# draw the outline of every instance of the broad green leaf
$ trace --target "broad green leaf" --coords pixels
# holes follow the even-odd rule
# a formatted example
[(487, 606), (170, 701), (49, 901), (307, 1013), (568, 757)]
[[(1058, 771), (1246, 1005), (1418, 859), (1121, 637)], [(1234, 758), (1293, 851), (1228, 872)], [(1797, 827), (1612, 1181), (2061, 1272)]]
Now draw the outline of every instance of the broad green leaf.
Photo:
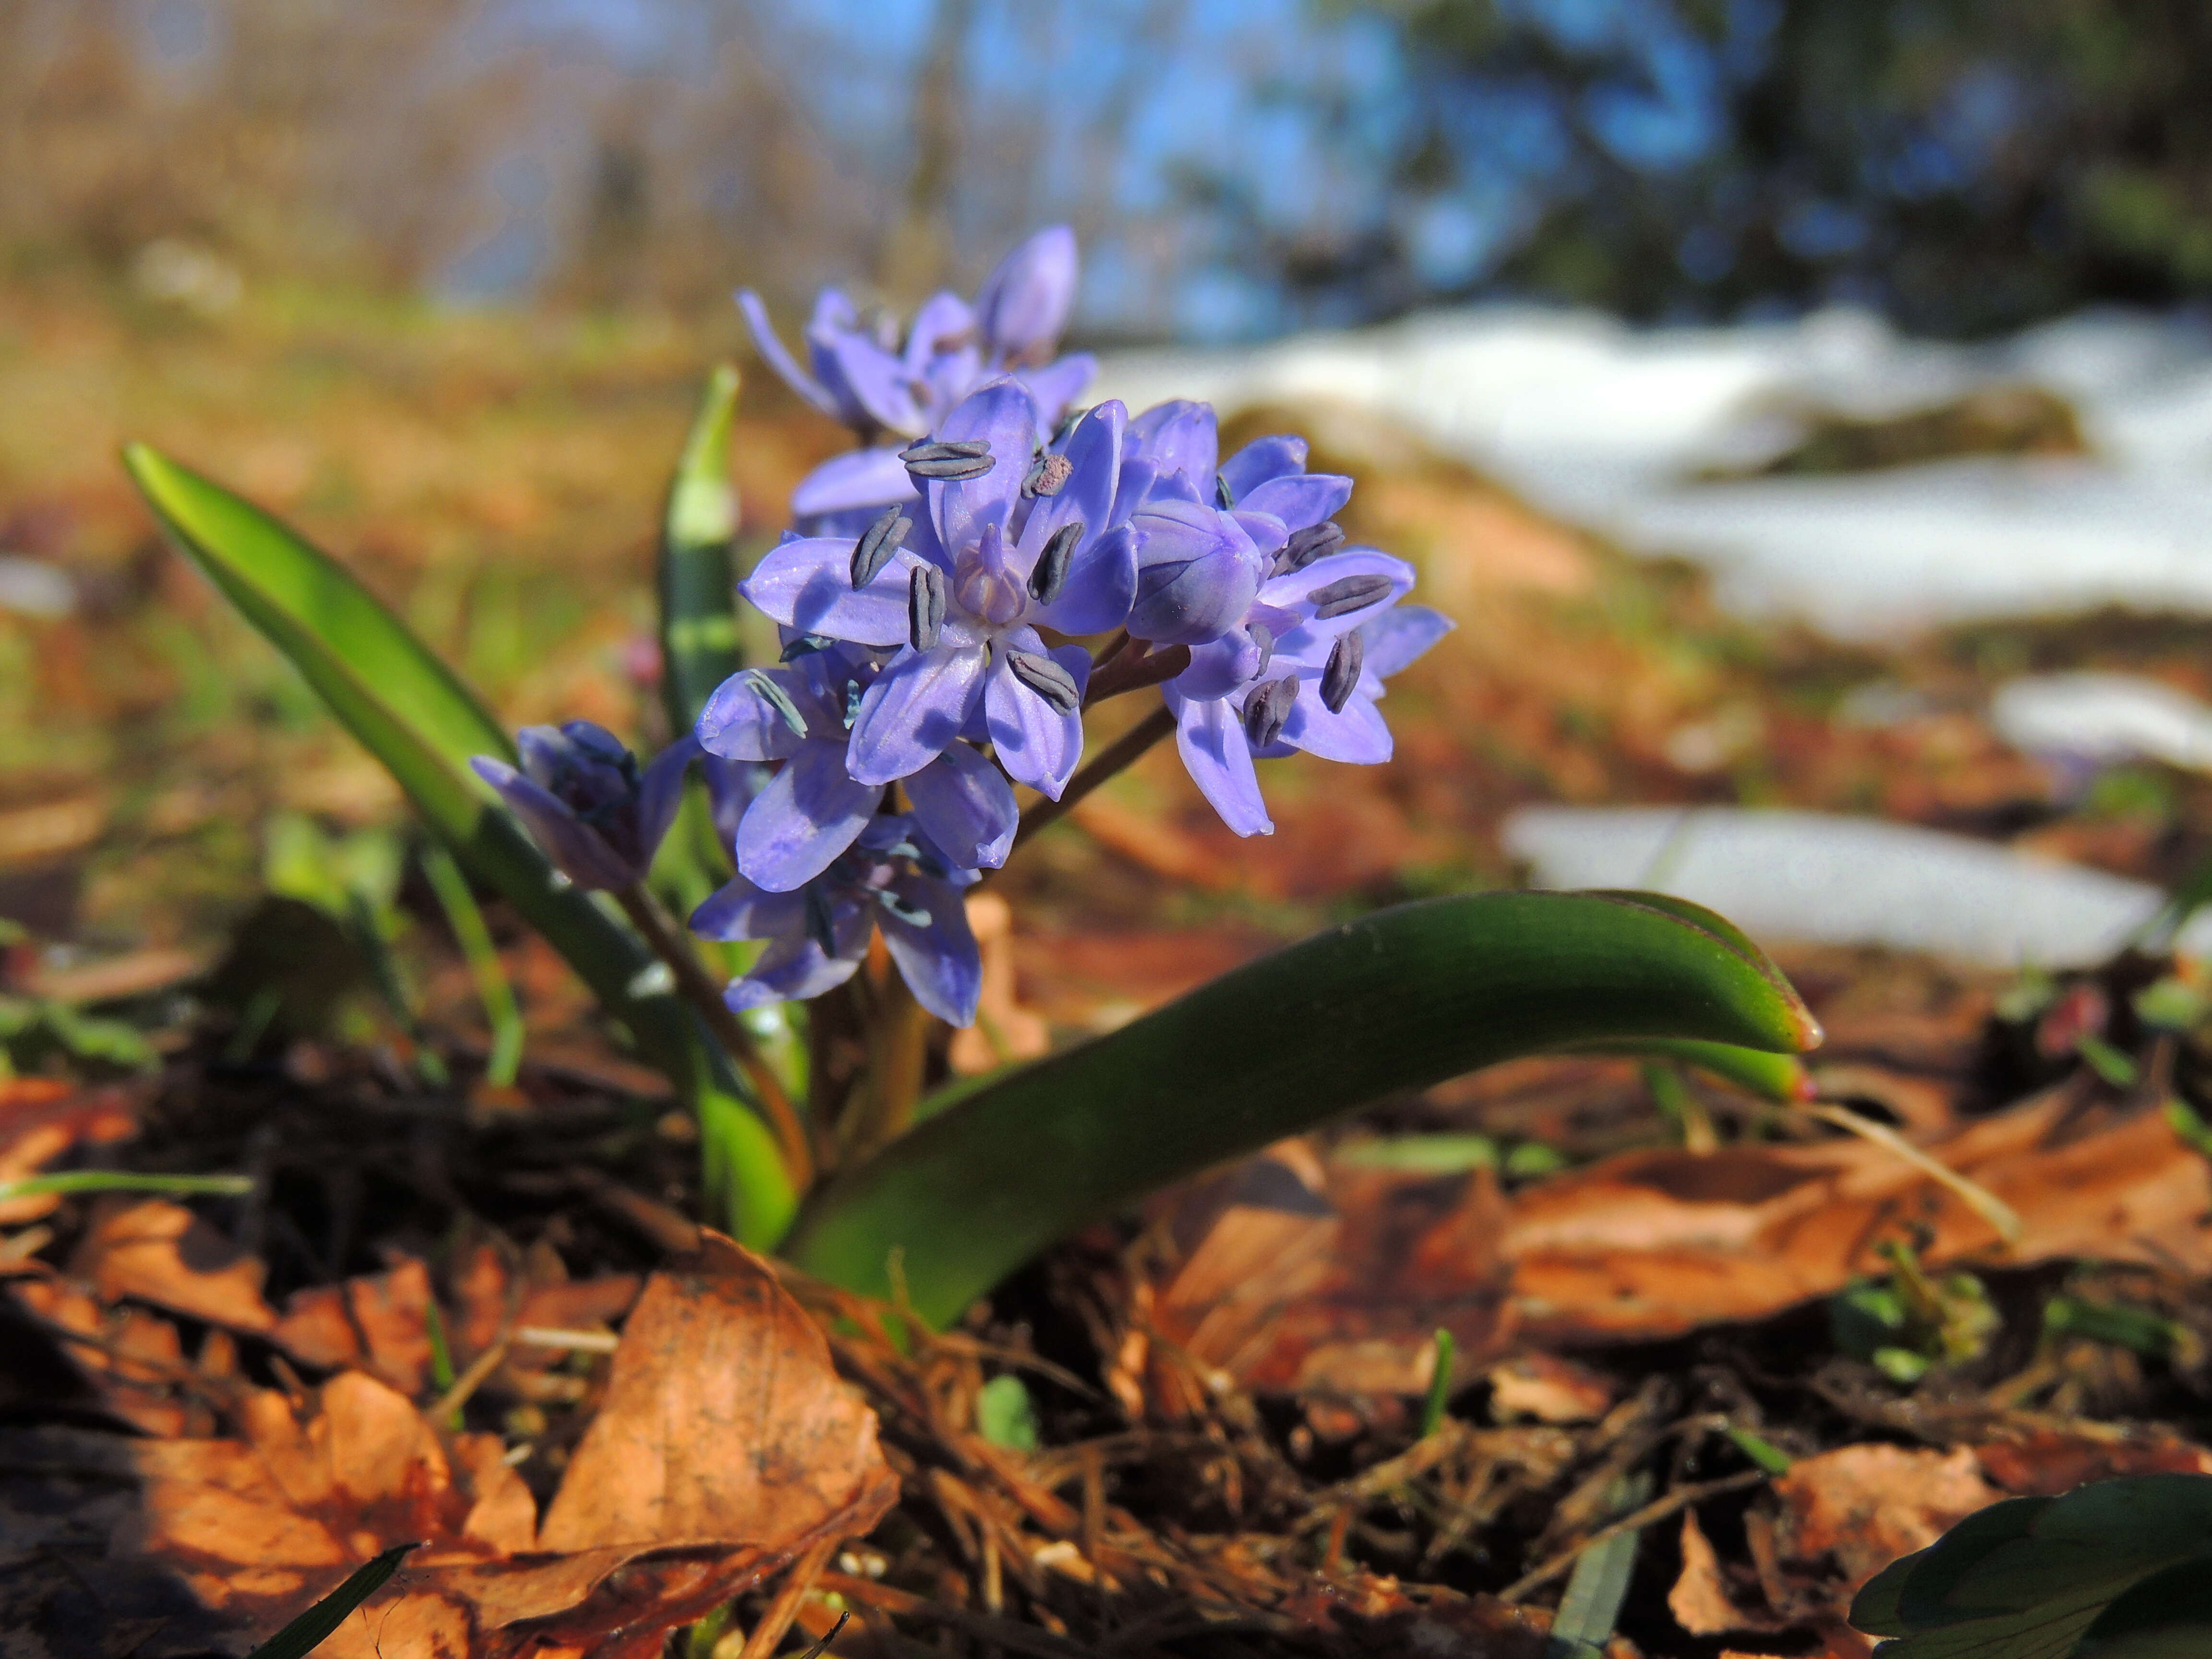
[(890, 1298), (899, 1284), (921, 1316), (942, 1324), (1047, 1243), (1121, 1209), (1152, 1190), (1395, 1091), (1425, 1086), (1488, 1063), (1606, 1039), (1691, 1038), (1785, 1052), (1818, 1042), (1818, 1027), (1778, 972), (1710, 912), (1622, 895), (1492, 893), (1409, 904), (1345, 925), (1228, 974), (1115, 1032), (993, 1079), (828, 1185), (804, 1214), (787, 1251), (805, 1270), (862, 1292)]
[(2075, 1650), (2078, 1659), (2201, 1659), (2212, 1650), (2212, 1585), (2207, 1577), (2212, 1559), (2201, 1556), (2152, 1576), (2117, 1597), (2089, 1628)]
[(335, 1632), (356, 1608), (392, 1577), (407, 1554), (421, 1546), (411, 1541), (389, 1548), (352, 1573), (337, 1588), (252, 1650), (246, 1659), (303, 1659)]
[[(2179, 1590), (2212, 1571), (2212, 1476), (2155, 1475), (2100, 1481), (2057, 1498), (2009, 1499), (1969, 1516), (1931, 1547), (1894, 1563), (1863, 1589), (1851, 1608), (1851, 1622), (1867, 1633), (1899, 1638), (1879, 1650), (1885, 1659), (2136, 1659), (2203, 1650), (2168, 1644), (2171, 1632), (2185, 1629), (2203, 1609)], [(2118, 1603), (2141, 1585), (2146, 1594), (2123, 1611)], [(2156, 1589), (2148, 1581), (2171, 1570), (2174, 1576)]]
[(738, 1237), (758, 1247), (772, 1246), (788, 1224), (797, 1200), (768, 1128), (748, 1103), (732, 1068), (692, 1012), (663, 988), (666, 971), (623, 921), (559, 877), (520, 825), (467, 772), (471, 755), (514, 756), (508, 737), (462, 683), (390, 611), (336, 563), (260, 509), (141, 444), (125, 448), (125, 463), (167, 532), (250, 622), (283, 652), (340, 721), (392, 773), (429, 826), (479, 883), (499, 891), (569, 963), (699, 1116), (710, 1158), (706, 1188)]
[(739, 380), (736, 368), (725, 363), (714, 369), (702, 396), (667, 496), (657, 562), (663, 696), (672, 732), (689, 731), (712, 691), (742, 666), (738, 644), (732, 544), (738, 525), (738, 501), (728, 473), (728, 453)]

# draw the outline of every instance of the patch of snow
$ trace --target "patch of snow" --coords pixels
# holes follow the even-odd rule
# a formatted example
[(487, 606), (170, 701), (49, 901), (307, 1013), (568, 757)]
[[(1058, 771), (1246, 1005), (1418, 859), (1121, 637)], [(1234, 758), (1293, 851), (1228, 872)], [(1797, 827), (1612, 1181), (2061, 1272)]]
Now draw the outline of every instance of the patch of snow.
[(2005, 684), (1990, 700), (1990, 723), (2002, 740), (2025, 753), (2094, 767), (2148, 757), (2185, 769), (2212, 770), (2212, 707), (2171, 686), (2136, 675), (2081, 672), (2025, 677)]
[[(1835, 310), (1786, 324), (1638, 331), (1598, 314), (1503, 307), (1425, 315), (1376, 329), (1302, 337), (1251, 349), (1131, 353), (1105, 359), (1093, 394), (1140, 406), (1171, 397), (1202, 397), (1224, 407), (1322, 399), (1374, 409), (1518, 489), (1539, 505), (1648, 555), (1681, 554), (1715, 569), (1723, 601), (1748, 614), (1796, 616), (1840, 636), (1872, 639), (1937, 623), (2062, 612), (2107, 604), (2212, 615), (2212, 336), (2185, 320), (2093, 313), (1988, 346), (1963, 346), (1904, 339), (1869, 313)], [(1986, 458), (1836, 477), (1688, 483), (1698, 466), (1770, 450), (1779, 415), (1811, 404), (1868, 416), (1901, 412), (1988, 385), (2027, 380), (2072, 400), (2095, 455), (2079, 459)]]
[[(1807, 811), (1696, 807), (1577, 808), (1545, 806), (1516, 811), (1504, 827), (1505, 849), (1530, 866), (1537, 885), (1554, 889), (1640, 887), (1688, 899), (1723, 913), (1762, 942), (1888, 946), (2001, 969), (2084, 966), (2103, 960), (2159, 915), (2166, 896), (2158, 888), (2060, 860), (2036, 858), (1992, 844), (1911, 826)], [(2199, 955), (2212, 946), (2212, 915), (2184, 929), (2180, 946)]]

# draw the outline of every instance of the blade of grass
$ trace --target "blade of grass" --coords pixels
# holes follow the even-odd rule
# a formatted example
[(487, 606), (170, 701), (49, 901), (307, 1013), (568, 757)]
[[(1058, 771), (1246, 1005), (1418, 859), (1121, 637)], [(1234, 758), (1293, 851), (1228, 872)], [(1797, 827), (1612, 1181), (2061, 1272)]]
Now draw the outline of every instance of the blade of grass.
[(0, 1200), (52, 1194), (73, 1195), (115, 1192), (143, 1192), (173, 1195), (243, 1195), (254, 1190), (254, 1178), (243, 1175), (191, 1175), (86, 1170), (42, 1174), (0, 1181)]
[(421, 1545), (411, 1542), (392, 1547), (358, 1569), (330, 1594), (250, 1652), (246, 1659), (302, 1659), (331, 1635), (355, 1610), (392, 1577), (407, 1554)]
[(493, 1037), (483, 1080), (497, 1087), (510, 1087), (515, 1080), (524, 1047), (525, 1028), (512, 988), (486, 923), (460, 868), (443, 847), (432, 842), (422, 847), (420, 862), (460, 947)]

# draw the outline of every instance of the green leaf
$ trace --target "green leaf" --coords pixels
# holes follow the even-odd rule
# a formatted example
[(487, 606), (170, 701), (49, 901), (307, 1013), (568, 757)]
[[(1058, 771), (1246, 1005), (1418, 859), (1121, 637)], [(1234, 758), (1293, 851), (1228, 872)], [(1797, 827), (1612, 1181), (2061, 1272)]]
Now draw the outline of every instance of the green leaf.
[(477, 993), (492, 1039), (484, 1073), (486, 1082), (504, 1088), (514, 1084), (525, 1043), (525, 1026), (509, 981), (492, 936), (459, 866), (441, 845), (433, 842), (422, 848), (421, 865), (460, 948)]
[(1116, 1031), (994, 1079), (830, 1183), (811, 1205), (786, 1248), (800, 1267), (852, 1289), (890, 1299), (897, 1277), (921, 1316), (942, 1324), (1044, 1244), (1121, 1209), (1156, 1188), (1395, 1091), (1419, 1088), (1501, 1060), (1611, 1038), (1693, 1038), (1784, 1052), (1818, 1042), (1818, 1026), (1776, 969), (1723, 921), (1693, 906), (1617, 894), (1490, 893), (1411, 904), (1355, 921), (1228, 974)]
[(1696, 1067), (1760, 1097), (1787, 1104), (1800, 1104), (1814, 1097), (1816, 1091), (1808, 1071), (1797, 1055), (1776, 1054), (1723, 1043), (1688, 1040), (1630, 1042), (1603, 1042), (1581, 1045), (1577, 1052), (1606, 1053), (1670, 1059)]
[(976, 1433), (992, 1444), (1024, 1452), (1036, 1451), (1040, 1443), (1038, 1420), (1028, 1389), (1019, 1376), (1006, 1372), (986, 1382), (977, 1393), (975, 1407)]
[(690, 730), (712, 690), (741, 667), (735, 610), (732, 544), (738, 525), (738, 500), (729, 477), (727, 459), (740, 377), (734, 367), (724, 363), (714, 369), (704, 388), (666, 499), (657, 563), (663, 695), (672, 732)]
[(797, 1199), (768, 1127), (750, 1106), (732, 1068), (690, 1010), (659, 987), (666, 972), (623, 921), (559, 877), (524, 830), (466, 769), (471, 755), (514, 756), (507, 733), (454, 675), (398, 619), (336, 563), (259, 508), (140, 444), (125, 448), (126, 467), (173, 539), (246, 617), (291, 660), (334, 714), (392, 773), (429, 826), (479, 883), (501, 893), (574, 967), (639, 1048), (699, 1115), (710, 1159), (707, 1189), (738, 1237), (757, 1247), (773, 1246), (791, 1219)]
[[(1882, 1659), (2142, 1659), (2205, 1650), (2166, 1641), (2169, 1632), (2185, 1632), (2205, 1610), (2185, 1589), (2212, 1571), (2212, 1476), (2154, 1474), (2098, 1482), (2058, 1498), (2009, 1499), (1968, 1516), (1931, 1547), (1894, 1563), (1862, 1589), (1850, 1609), (1851, 1623), (1867, 1633), (1901, 1638), (1881, 1647)], [(2118, 1603), (2140, 1585), (2145, 1595), (2123, 1609)], [(2172, 1576), (2154, 1589), (2148, 1581), (2171, 1571)]]
[[(1631, 1582), (1643, 1532), (1639, 1528), (1621, 1533), (1585, 1548), (1576, 1562), (1545, 1644), (1544, 1659), (1603, 1659), (1605, 1646), (1613, 1634)], [(1650, 1497), (1653, 1480), (1648, 1472), (1639, 1470), (1616, 1481), (1611, 1494), (1614, 1512), (1623, 1514), (1639, 1509)]]
[(337, 1629), (348, 1616), (393, 1576), (406, 1555), (421, 1545), (411, 1542), (392, 1547), (358, 1569), (331, 1593), (252, 1650), (246, 1659), (303, 1659)]

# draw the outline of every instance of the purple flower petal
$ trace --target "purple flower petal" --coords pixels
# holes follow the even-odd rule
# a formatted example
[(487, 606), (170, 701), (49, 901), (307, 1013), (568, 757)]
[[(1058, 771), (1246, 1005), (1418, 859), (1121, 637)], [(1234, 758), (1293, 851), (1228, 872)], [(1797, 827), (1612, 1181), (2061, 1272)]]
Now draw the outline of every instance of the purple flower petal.
[(726, 759), (709, 751), (702, 757), (702, 769), (708, 791), (711, 815), (717, 836), (723, 848), (733, 849), (744, 813), (772, 779), (769, 768), (760, 763)]
[(1086, 542), (1105, 532), (1109, 525), (1120, 469), (1121, 441), (1127, 412), (1121, 403), (1110, 400), (1087, 411), (1075, 427), (1061, 453), (1073, 469), (1056, 495), (1036, 497), (1018, 539), (1019, 568), (1026, 580), (1045, 544), (1067, 524), (1081, 525)]
[(570, 808), (551, 793), (501, 760), (482, 756), (472, 757), (470, 765), (525, 824), (532, 836), (557, 870), (585, 890), (617, 890), (630, 885), (642, 872), (627, 866), (597, 831), (582, 823)]
[(641, 869), (649, 869), (657, 848), (665, 838), (680, 805), (684, 775), (691, 762), (703, 752), (695, 735), (688, 732), (664, 749), (644, 769), (640, 783), (636, 809), (638, 849)]
[(1166, 643), (1201, 644), (1239, 623), (1260, 589), (1261, 555), (1240, 526), (1217, 509), (1187, 501), (1155, 500), (1130, 521), (1144, 539), (1139, 546), (1138, 594), (1127, 624), (1135, 637)]
[(1233, 520), (1272, 565), (1273, 554), (1285, 544), (1290, 532), (1281, 520), (1272, 514), (1247, 508), (1240, 506), (1225, 514)]
[(921, 518), (922, 509), (912, 482), (895, 447), (874, 447), (848, 452), (823, 463), (809, 472), (793, 492), (790, 511), (801, 518), (882, 506), (908, 500), (915, 501), (914, 517)]
[(1259, 438), (1219, 464), (1219, 475), (1240, 504), (1251, 491), (1268, 480), (1304, 472), (1310, 448), (1305, 439), (1284, 434)]
[(855, 781), (884, 785), (920, 770), (959, 737), (978, 698), (991, 656), (986, 646), (944, 644), (925, 653), (904, 650), (863, 696), (848, 750), (848, 768)]
[(1398, 673), (1455, 628), (1456, 623), (1439, 611), (1425, 606), (1395, 605), (1362, 626), (1365, 640), (1365, 668), (1368, 672), (1385, 679)]
[(1190, 776), (1231, 830), (1241, 836), (1272, 833), (1273, 827), (1260, 791), (1253, 757), (1237, 711), (1225, 700), (1193, 702), (1178, 696), (1171, 684), (1163, 689), (1168, 705), (1177, 716), (1177, 748)]
[[(1081, 706), (1062, 712), (1014, 676), (1001, 654), (995, 653), (984, 692), (984, 705), (998, 761), (1010, 776), (1055, 799), (1060, 795), (1079, 758), (1082, 746)], [(1061, 647), (1048, 654), (1073, 678), (1079, 693), (1086, 686), (1091, 659), (1080, 647)], [(1018, 650), (1042, 651), (1042, 642), (1030, 629), (1012, 629), (1004, 638), (1005, 644)]]
[(968, 922), (963, 898), (951, 884), (910, 873), (896, 879), (892, 889), (910, 915), (927, 915), (927, 923), (919, 925), (887, 909), (878, 917), (887, 950), (911, 991), (924, 1008), (957, 1027), (972, 1025), (981, 988), (980, 952)]
[(1194, 700), (1209, 700), (1226, 697), (1259, 674), (1261, 666), (1261, 652), (1248, 629), (1240, 627), (1210, 642), (1192, 647), (1190, 665), (1172, 682), (1182, 696)]
[(818, 875), (853, 842), (881, 805), (883, 788), (856, 782), (846, 774), (842, 744), (811, 741), (788, 763), (746, 812), (736, 843), (737, 865), (741, 874), (769, 890), (793, 890)]
[(1211, 499), (1218, 453), (1217, 417), (1211, 404), (1176, 399), (1153, 407), (1130, 419), (1124, 447), (1150, 460), (1163, 479), (1181, 473), (1194, 488), (1202, 489), (1201, 499)]
[(1266, 481), (1235, 496), (1238, 509), (1269, 514), (1281, 520), (1287, 530), (1292, 532), (1325, 522), (1340, 510), (1352, 495), (1353, 482), (1349, 477), (1323, 474), (1302, 474)]
[(729, 982), (724, 992), (725, 1001), (732, 1010), (739, 1012), (775, 1003), (807, 1000), (819, 995), (851, 978), (859, 966), (859, 957), (831, 957), (823, 952), (817, 941), (803, 933), (781, 936), (759, 957), (747, 974)]
[(996, 523), (1004, 532), (1030, 467), (1037, 438), (1036, 405), (1028, 391), (1014, 380), (1000, 378), (972, 392), (949, 413), (933, 436), (944, 441), (984, 441), (991, 446), (992, 470), (969, 480), (931, 481), (926, 487), (931, 514), (943, 546), (952, 554), (979, 541), (985, 523)]
[(951, 863), (964, 868), (993, 868), (1004, 863), (1018, 823), (1018, 807), (1011, 787), (996, 766), (969, 745), (956, 741), (938, 758), (902, 780), (919, 827)]
[(1001, 361), (1030, 361), (1048, 355), (1064, 328), (1074, 299), (1079, 268), (1076, 237), (1069, 226), (1057, 225), (1036, 233), (1011, 252), (988, 276), (977, 295), (975, 319), (987, 344)]
[(763, 890), (741, 874), (724, 884), (696, 908), (688, 921), (690, 931), (702, 938), (726, 942), (771, 939), (805, 931), (806, 902), (804, 895), (797, 892), (773, 892)]
[(909, 328), (902, 360), (910, 372), (918, 376), (925, 374), (933, 362), (959, 355), (973, 347), (977, 332), (975, 313), (967, 303), (951, 293), (941, 291), (929, 297), (919, 308)]
[(776, 622), (802, 631), (887, 648), (904, 642), (908, 634), (908, 592), (915, 556), (902, 547), (866, 587), (855, 591), (851, 585), (852, 540), (811, 537), (788, 541), (768, 551), (738, 590), (751, 603)]
[(832, 419), (843, 419), (844, 412), (832, 393), (798, 363), (778, 337), (758, 295), (749, 289), (738, 291), (735, 298), (744, 317), (757, 350), (778, 377), (805, 401)]
[[(1371, 622), (1414, 585), (1413, 566), (1371, 548), (1354, 548), (1328, 556), (1300, 570), (1271, 577), (1259, 590), (1258, 602), (1297, 614), (1303, 618), (1299, 629), (1300, 641), (1332, 638)], [(1370, 604), (1328, 617), (1316, 617), (1309, 595), (1342, 580), (1379, 576), (1390, 583), (1390, 592)]]
[(1021, 370), (1016, 377), (1030, 389), (1036, 402), (1041, 428), (1055, 428), (1065, 412), (1097, 375), (1097, 359), (1088, 352), (1068, 355), (1045, 367)]
[(707, 753), (729, 760), (759, 763), (787, 758), (796, 752), (805, 738), (759, 688), (758, 680), (766, 679), (783, 690), (797, 708), (799, 698), (811, 691), (802, 676), (788, 669), (746, 670), (723, 681), (708, 697), (695, 728)]
[[(897, 432), (918, 436), (927, 423), (915, 397), (914, 382), (901, 359), (861, 332), (840, 331), (817, 341), (817, 361), (825, 385), (862, 410), (878, 423)], [(830, 362), (824, 363), (820, 354), (826, 351)]]
[(1099, 633), (1117, 627), (1127, 619), (1134, 603), (1138, 586), (1137, 534), (1126, 523), (1106, 532), (1075, 555), (1061, 592), (1050, 605), (1030, 608), (1029, 617), (1064, 635), (1079, 635)]
[(1393, 736), (1372, 698), (1381, 682), (1364, 676), (1340, 712), (1331, 713), (1321, 699), (1317, 678), (1301, 675), (1300, 694), (1281, 732), (1282, 741), (1323, 759), (1356, 764), (1373, 764), (1389, 761), (1393, 752)]
[(1129, 452), (1125, 431), (1123, 453), (1111, 522), (1117, 525), (1127, 522), (1147, 504), (1158, 483), (1158, 471), (1150, 461)]

